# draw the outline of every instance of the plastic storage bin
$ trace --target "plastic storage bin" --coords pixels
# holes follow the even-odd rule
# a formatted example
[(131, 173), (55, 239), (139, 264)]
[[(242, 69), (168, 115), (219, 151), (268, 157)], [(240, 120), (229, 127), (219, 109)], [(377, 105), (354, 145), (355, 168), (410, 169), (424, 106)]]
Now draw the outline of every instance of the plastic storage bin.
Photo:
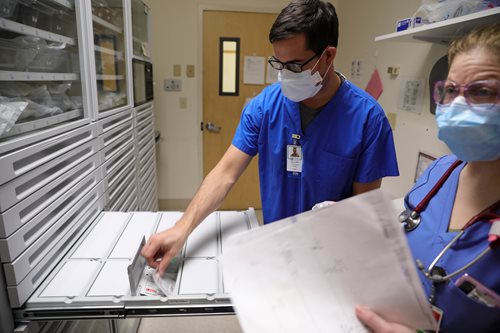
[(17, 5), (17, 1), (15, 0), (0, 0), (0, 17), (9, 18), (14, 14)]
[(28, 64), (32, 62), (35, 57), (37, 53), (36, 49), (28, 46), (19, 42), (18, 40), (0, 39), (0, 70), (17, 71), (23, 71), (27, 69)]
[(32, 5), (20, 5), (18, 9), (19, 12), (18, 17), (18, 21), (21, 23), (44, 30), (50, 30), (51, 24), (51, 18), (58, 12), (47, 7), (34, 4)]
[(50, 17), (50, 26), (49, 30), (54, 33), (65, 36), (73, 38), (77, 37), (76, 36), (76, 25), (75, 21), (74, 16), (70, 15), (67, 13), (61, 11), (56, 14)]
[(69, 53), (65, 50), (53, 49), (49, 47), (45, 48), (39, 49), (37, 54), (31, 63), (28, 64), (28, 71), (41, 72), (70, 72), (71, 70)]

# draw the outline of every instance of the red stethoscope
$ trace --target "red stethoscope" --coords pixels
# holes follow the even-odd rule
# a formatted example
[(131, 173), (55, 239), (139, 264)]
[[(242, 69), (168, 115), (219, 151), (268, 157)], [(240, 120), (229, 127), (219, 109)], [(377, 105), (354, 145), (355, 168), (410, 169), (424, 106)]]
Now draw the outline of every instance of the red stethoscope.
[[(448, 281), (453, 277), (464, 271), (480, 259), (493, 248), (500, 247), (500, 216), (497, 212), (500, 208), (500, 199), (490, 206), (471, 218), (461, 229), (457, 234), (443, 249), (436, 257), (426, 270), (422, 262), (417, 259), (417, 267), (421, 270), (425, 277), (435, 283)], [(454, 272), (447, 274), (444, 269), (436, 265), (449, 248), (454, 245), (463, 234), (467, 228), (479, 221), (485, 220), (492, 224), (489, 234), (489, 246), (468, 263)], [(428, 204), (449, 177), (452, 172), (463, 162), (457, 159), (447, 170), (429, 192), (422, 200), (412, 211), (406, 210), (401, 213), (399, 217), (400, 222), (404, 224), (404, 228), (406, 232), (412, 231), (420, 225), (421, 221), (420, 214), (426, 208)]]

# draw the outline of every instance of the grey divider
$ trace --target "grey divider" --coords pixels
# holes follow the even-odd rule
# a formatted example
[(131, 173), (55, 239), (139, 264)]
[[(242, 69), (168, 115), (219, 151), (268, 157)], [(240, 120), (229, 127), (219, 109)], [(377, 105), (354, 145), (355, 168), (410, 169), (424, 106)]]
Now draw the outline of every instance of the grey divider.
[[(230, 213), (216, 212), (208, 217), (206, 230), (188, 240), (186, 244), (191, 244), (189, 252), (199, 257), (186, 257), (186, 248), (181, 251), (179, 268), (174, 294), (167, 296), (131, 296), (126, 267), (132, 259), (140, 238), (144, 236), (148, 239), (151, 233), (171, 227), (181, 217), (181, 212), (160, 212), (156, 213), (144, 212), (123, 213), (119, 212), (104, 212), (92, 224), (72, 249), (26, 303), (24, 308), (15, 312), (18, 319), (37, 319), (112, 318), (198, 314), (233, 313), (228, 293), (223, 292), (223, 278), (218, 257), (220, 255), (221, 225), (225, 225), (228, 218), (232, 223), (245, 225), (242, 231), (258, 225), (253, 208), (246, 211)], [(215, 244), (216, 253), (214, 257), (202, 257), (205, 252), (203, 242)]]

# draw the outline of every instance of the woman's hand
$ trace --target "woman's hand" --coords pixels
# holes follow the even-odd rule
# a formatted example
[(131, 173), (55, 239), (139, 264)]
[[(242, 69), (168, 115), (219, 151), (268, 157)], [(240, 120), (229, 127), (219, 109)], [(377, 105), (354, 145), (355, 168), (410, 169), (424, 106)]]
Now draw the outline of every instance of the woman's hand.
[(383, 319), (374, 312), (367, 308), (363, 306), (357, 305), (355, 308), (355, 313), (358, 318), (371, 332), (378, 333), (415, 333), (417, 330), (401, 325), (401, 324), (389, 322)]

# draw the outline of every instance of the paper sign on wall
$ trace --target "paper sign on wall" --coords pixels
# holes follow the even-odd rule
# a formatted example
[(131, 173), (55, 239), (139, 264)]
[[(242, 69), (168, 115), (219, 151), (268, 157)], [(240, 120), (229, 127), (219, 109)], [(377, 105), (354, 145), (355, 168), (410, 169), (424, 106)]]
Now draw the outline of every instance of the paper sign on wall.
[(265, 70), (265, 57), (249, 56), (244, 56), (244, 74), (243, 83), (246, 84), (260, 84), (258, 85), (264, 84)]
[(425, 81), (420, 78), (403, 78), (399, 93), (399, 101), (398, 108), (404, 110), (411, 112), (420, 114), (422, 110), (423, 96), (424, 95)]

